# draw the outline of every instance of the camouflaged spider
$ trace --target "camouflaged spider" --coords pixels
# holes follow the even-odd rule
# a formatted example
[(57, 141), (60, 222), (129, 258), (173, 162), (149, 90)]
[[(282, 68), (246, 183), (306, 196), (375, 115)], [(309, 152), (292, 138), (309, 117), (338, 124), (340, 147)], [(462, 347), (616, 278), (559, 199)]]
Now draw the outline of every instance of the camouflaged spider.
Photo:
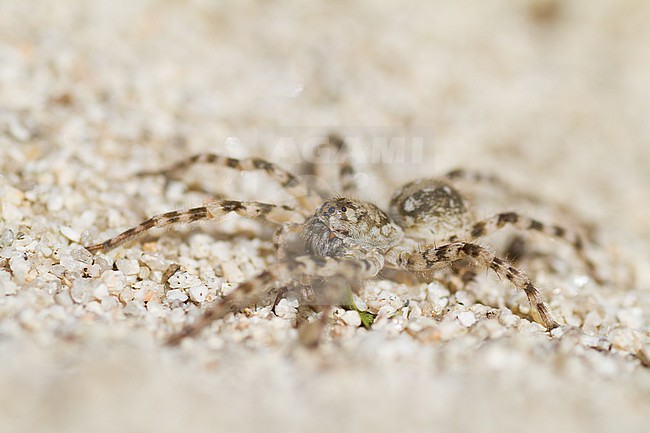
[[(231, 212), (250, 218), (260, 218), (279, 226), (273, 237), (278, 259), (270, 267), (251, 279), (242, 283), (229, 294), (205, 310), (197, 321), (168, 339), (168, 344), (176, 344), (186, 337), (196, 335), (214, 321), (231, 312), (231, 305), (248, 301), (277, 283), (286, 284), (307, 279), (338, 278), (349, 281), (363, 281), (377, 276), (384, 268), (418, 272), (432, 270), (468, 257), (478, 265), (491, 270), (524, 292), (542, 324), (549, 330), (558, 326), (531, 279), (504, 259), (471, 241), (489, 234), (507, 225), (523, 230), (537, 231), (570, 243), (593, 275), (594, 265), (585, 255), (581, 236), (557, 225), (549, 225), (513, 212), (500, 213), (481, 221), (475, 221), (465, 199), (453, 185), (453, 181), (463, 178), (479, 179), (479, 175), (457, 170), (439, 178), (416, 180), (405, 185), (392, 196), (388, 214), (370, 202), (341, 196), (330, 197), (301, 182), (297, 177), (270, 162), (258, 158), (236, 159), (213, 154), (200, 154), (178, 163), (166, 170), (140, 173), (148, 175), (162, 174), (172, 178), (197, 163), (216, 164), (243, 171), (262, 170), (275, 180), (297, 200), (298, 208), (251, 201), (215, 200), (201, 207), (157, 215), (105, 242), (86, 247), (91, 252), (107, 251), (153, 228), (208, 219), (217, 220)], [(322, 146), (332, 146), (344, 157), (340, 165), (340, 182), (345, 195), (350, 196), (355, 190), (354, 171), (347, 155), (345, 141), (332, 134)], [(286, 241), (288, 234), (296, 232), (302, 235), (301, 254), (287, 254)], [(435, 247), (413, 248), (414, 241), (430, 245), (438, 243)]]

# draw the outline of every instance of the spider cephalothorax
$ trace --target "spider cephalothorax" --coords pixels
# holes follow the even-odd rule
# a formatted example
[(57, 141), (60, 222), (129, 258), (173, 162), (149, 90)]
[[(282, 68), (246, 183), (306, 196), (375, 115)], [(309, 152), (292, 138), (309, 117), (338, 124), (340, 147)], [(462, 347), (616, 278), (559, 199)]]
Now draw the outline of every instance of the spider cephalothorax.
[[(239, 305), (274, 285), (308, 281), (321, 281), (325, 278), (358, 282), (376, 277), (384, 269), (425, 273), (464, 259), (491, 270), (526, 294), (538, 320), (548, 329), (558, 326), (530, 278), (507, 261), (472, 241), (509, 225), (519, 229), (540, 232), (571, 244), (595, 280), (595, 265), (585, 256), (583, 237), (563, 227), (549, 225), (514, 212), (503, 212), (482, 220), (475, 220), (466, 200), (451, 183), (463, 177), (471, 180), (494, 179), (457, 170), (439, 178), (416, 180), (405, 185), (394, 194), (390, 204), (390, 216), (375, 205), (366, 201), (338, 196), (332, 198), (301, 182), (299, 178), (271, 163), (258, 158), (236, 159), (213, 154), (202, 154), (180, 162), (163, 171), (142, 173), (176, 176), (194, 164), (201, 163), (216, 164), (240, 170), (263, 170), (296, 199), (297, 208), (251, 201), (215, 200), (204, 206), (184, 211), (174, 211), (155, 216), (132, 228), (104, 242), (87, 247), (90, 252), (106, 251), (155, 227), (207, 219), (217, 220), (227, 213), (233, 212), (244, 217), (263, 219), (278, 226), (274, 236), (277, 261), (255, 277), (243, 283), (204, 312), (200, 319), (169, 338), (168, 343), (175, 344), (185, 337), (196, 335), (213, 321), (230, 312), (232, 303)], [(334, 146), (341, 156), (340, 177), (343, 195), (355, 195), (354, 171), (345, 151), (345, 142), (336, 136), (331, 138), (321, 146)], [(287, 235), (299, 231), (304, 242), (296, 251), (287, 252)]]
[(315, 213), (305, 224), (302, 233), (306, 241), (306, 249), (308, 253), (318, 256), (342, 257), (352, 250), (367, 252), (374, 250), (384, 252), (399, 242), (403, 235), (401, 228), (396, 224), (380, 209), (371, 203), (344, 198), (335, 198), (326, 201), (317, 209)]

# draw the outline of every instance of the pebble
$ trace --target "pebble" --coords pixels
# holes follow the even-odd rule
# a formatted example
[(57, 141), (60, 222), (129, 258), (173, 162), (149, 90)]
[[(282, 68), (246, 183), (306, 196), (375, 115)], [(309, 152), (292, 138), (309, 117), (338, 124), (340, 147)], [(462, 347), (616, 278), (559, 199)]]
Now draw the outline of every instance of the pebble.
[(184, 302), (188, 299), (188, 297), (186, 293), (178, 289), (171, 289), (173, 290), (170, 290), (166, 293), (166, 297), (169, 302), (177, 301)]
[(103, 315), (104, 311), (101, 306), (101, 305), (98, 301), (94, 300), (89, 302), (85, 304), (85, 307), (86, 311), (93, 313), (99, 316)]
[(93, 260), (93, 257), (91, 253), (84, 248), (80, 247), (75, 247), (77, 248), (73, 248), (70, 252), (70, 255), (73, 259), (86, 264), (91, 264)]
[(139, 271), (137, 275), (138, 279), (143, 280), (149, 279), (149, 275), (150, 276), (152, 272), (149, 268), (145, 266), (141, 266)]
[(282, 298), (278, 303), (275, 308), (275, 313), (277, 316), (287, 320), (294, 320), (297, 316), (297, 310), (299, 303), (297, 299)]
[(420, 318), (423, 314), (422, 309), (417, 303), (413, 302), (411, 302), (409, 306), (405, 308), (405, 313), (409, 320), (415, 320)]
[(17, 206), (12, 204), (5, 200), (0, 207), (0, 213), (2, 217), (5, 221), (19, 221), (23, 217), (23, 213)]
[(142, 317), (147, 311), (143, 303), (139, 301), (135, 301), (128, 302), (123, 311), (125, 315), (136, 317)]
[(231, 245), (227, 242), (222, 241), (212, 242), (211, 256), (215, 257), (219, 262), (226, 262), (232, 260), (231, 253)]
[(50, 257), (52, 254), (53, 250), (48, 246), (42, 243), (39, 243), (36, 248), (36, 251), (41, 253), (44, 257)]
[(105, 256), (99, 256), (94, 258), (94, 263), (100, 267), (100, 273), (103, 273), (107, 271), (112, 270), (113, 264), (112, 260), (110, 260)]
[[(14, 205), (20, 205), (25, 198), (25, 194), (20, 190), (15, 188), (10, 185), (3, 185), (3, 193), (2, 197), (3, 201), (3, 205), (11, 204)], [(11, 219), (6, 219), (9, 221)]]
[(228, 261), (221, 264), (223, 274), (227, 281), (231, 283), (238, 283), (244, 281), (244, 275), (235, 262)]
[(511, 309), (504, 308), (500, 310), (499, 317), (499, 321), (505, 326), (512, 327), (516, 327), (521, 320), (519, 317), (512, 313)]
[(605, 316), (596, 310), (588, 312), (583, 321), (583, 327), (591, 329), (595, 329), (599, 327), (603, 322)]
[(128, 302), (134, 299), (135, 297), (132, 289), (128, 287), (123, 290), (119, 292), (118, 296), (119, 296), (120, 301), (124, 302)]
[(67, 317), (67, 313), (65, 308), (61, 305), (52, 305), (48, 310), (48, 316), (58, 321), (62, 321), (66, 319)]
[(469, 327), (476, 323), (477, 320), (474, 314), (470, 311), (466, 311), (458, 314), (457, 317), (458, 321), (465, 327)]
[(71, 227), (67, 226), (61, 226), (60, 229), (61, 234), (71, 241), (79, 243), (81, 236), (80, 232), (79, 232)]
[(605, 339), (599, 336), (595, 335), (580, 335), (580, 341), (583, 345), (587, 347), (596, 348), (600, 349), (604, 351), (608, 351), (609, 342)]
[[(91, 210), (85, 210), (79, 217), (75, 218), (74, 222), (75, 222), (74, 226), (76, 227), (91, 228), (95, 222), (96, 218), (96, 213)], [(84, 237), (82, 233), (82, 238)]]
[(446, 287), (442, 286), (439, 282), (433, 282), (427, 285), (427, 292), (426, 299), (430, 302), (433, 309), (433, 313), (437, 315), (443, 312), (443, 311), (449, 304), (450, 291)]
[(106, 284), (99, 284), (93, 288), (92, 293), (95, 298), (95, 299), (100, 300), (109, 295), (109, 292), (107, 287)]
[(87, 265), (86, 263), (77, 260), (71, 256), (71, 249), (66, 248), (59, 250), (59, 259), (60, 265), (64, 267), (65, 271), (73, 272), (77, 271), (78, 272), (82, 271)]
[(112, 296), (104, 296), (104, 297), (100, 299), (100, 303), (103, 310), (106, 311), (111, 311), (116, 309), (119, 307), (120, 303), (116, 297)]
[(8, 228), (3, 230), (2, 235), (0, 235), (0, 243), (4, 246), (10, 246), (13, 242), (15, 238), (14, 231)]
[(141, 281), (134, 284), (133, 287), (140, 290), (134, 291), (134, 298), (141, 300), (145, 302), (149, 302), (155, 300), (159, 302), (166, 296), (164, 288), (161, 284), (150, 281)]
[(194, 234), (190, 239), (190, 247), (194, 258), (206, 258), (210, 257), (211, 253), (212, 245), (211, 246), (212, 240), (210, 236), (203, 234)]
[(463, 329), (457, 320), (444, 320), (437, 326), (436, 330), (440, 339), (444, 341), (445, 340), (451, 340), (459, 337)]
[(74, 304), (74, 302), (68, 290), (60, 290), (55, 296), (55, 300), (59, 305), (66, 306), (70, 306)]
[(167, 269), (169, 265), (169, 261), (165, 259), (163, 255), (159, 252), (153, 252), (149, 253), (146, 253), (141, 256), (141, 261), (145, 264), (153, 271), (159, 271), (163, 272)]
[(367, 303), (361, 298), (358, 295), (354, 294), (352, 296), (354, 305), (358, 310), (363, 311), (367, 311), (368, 307)]
[(347, 325), (353, 327), (359, 327), (361, 324), (361, 319), (358, 312), (354, 310), (349, 310), (344, 312), (341, 316), (341, 320)]
[(92, 280), (78, 278), (73, 281), (70, 290), (70, 296), (76, 303), (81, 304), (85, 304), (89, 302), (94, 298), (93, 293)]
[(457, 291), (454, 296), (456, 300), (456, 302), (462, 305), (469, 306), (474, 304), (475, 302), (475, 297), (471, 295), (468, 291), (462, 290)]
[(168, 319), (169, 317), (169, 322), (176, 324), (181, 324), (185, 322), (185, 312), (180, 308), (173, 308), (169, 314)]
[(379, 303), (386, 303), (397, 310), (403, 306), (403, 302), (398, 296), (391, 292), (386, 290), (384, 290), (379, 293), (378, 298)]
[(627, 328), (617, 328), (610, 331), (609, 335), (609, 339), (615, 349), (616, 349), (628, 352), (637, 352), (642, 346), (641, 334), (637, 331)]
[(434, 314), (439, 314), (448, 307), (449, 302), (449, 298), (447, 297), (443, 297), (445, 298), (440, 298), (432, 300), (431, 301), (431, 306), (432, 304)]
[(630, 328), (635, 329), (640, 329), (644, 324), (644, 314), (643, 310), (639, 307), (629, 308), (623, 309), (617, 312), (616, 316), (620, 323)]
[(97, 264), (92, 264), (88, 269), (88, 275), (93, 278), (99, 278), (101, 275), (102, 271), (101, 267)]
[(15, 140), (19, 141), (24, 142), (28, 140), (32, 135), (29, 129), (22, 124), (17, 118), (11, 117), (7, 123), (8, 131)]
[(8, 271), (0, 270), (0, 295), (12, 295), (16, 294), (18, 289), (18, 285), (13, 282), (11, 278), (11, 275)]
[(119, 294), (124, 288), (126, 284), (126, 279), (123, 273), (118, 271), (106, 271), (101, 274), (101, 280), (106, 286), (110, 294)]
[(389, 318), (394, 316), (397, 310), (393, 305), (388, 304), (381, 307), (377, 313), (378, 318), (379, 317), (385, 317)]
[(195, 302), (203, 302), (206, 298), (206, 296), (208, 292), (208, 290), (206, 286), (202, 284), (196, 286), (190, 287), (188, 291), (190, 299)]
[(429, 300), (434, 299), (446, 297), (450, 297), (450, 291), (440, 283), (436, 281), (428, 284), (427, 287), (428, 296), (427, 297)]
[(176, 271), (168, 280), (168, 286), (174, 289), (187, 288), (201, 285), (202, 283), (200, 279), (197, 276), (186, 271)]
[(19, 313), (17, 318), (20, 324), (25, 328), (34, 332), (40, 324), (42, 327), (42, 322), (36, 320), (36, 312), (32, 307), (27, 309), (23, 310)]
[(47, 203), (48, 210), (51, 212), (56, 212), (60, 211), (63, 207), (64, 201), (63, 196), (57, 191), (48, 198)]
[(28, 258), (25, 253), (17, 252), (9, 259), (9, 266), (15, 278), (19, 282), (24, 282), (28, 273), (31, 268), (31, 264)]
[(120, 258), (115, 261), (115, 264), (118, 270), (122, 272), (125, 275), (137, 275), (140, 270), (140, 265), (137, 260), (133, 259)]

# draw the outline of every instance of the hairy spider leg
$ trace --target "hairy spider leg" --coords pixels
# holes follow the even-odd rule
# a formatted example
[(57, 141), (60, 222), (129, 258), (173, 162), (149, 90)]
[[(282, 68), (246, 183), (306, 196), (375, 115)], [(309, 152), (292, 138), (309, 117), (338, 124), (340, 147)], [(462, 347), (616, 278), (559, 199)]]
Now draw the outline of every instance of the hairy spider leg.
[[(340, 185), (339, 191), (344, 195), (352, 196), (358, 194), (358, 187), (356, 179), (356, 172), (352, 163), (348, 146), (344, 139), (339, 134), (329, 134), (323, 142), (318, 145), (315, 150), (316, 155), (322, 159), (329, 149), (334, 152), (334, 160), (338, 168), (338, 181)], [(309, 161), (307, 168), (310, 173), (319, 177), (323, 177), (322, 169), (323, 161)], [(326, 197), (332, 194), (320, 191), (321, 197)]]
[(163, 175), (169, 178), (178, 178), (182, 172), (186, 171), (192, 166), (196, 164), (212, 164), (227, 167), (241, 171), (250, 171), (261, 170), (267, 173), (267, 175), (273, 179), (296, 200), (306, 215), (311, 213), (322, 201), (319, 195), (308, 186), (301, 182), (299, 178), (288, 171), (281, 168), (276, 164), (260, 158), (251, 158), (237, 159), (211, 153), (196, 154), (188, 159), (182, 160), (167, 168), (160, 170), (142, 171), (136, 174), (142, 176), (159, 175)]
[(338, 258), (305, 255), (297, 257), (291, 261), (275, 263), (269, 269), (242, 283), (226, 296), (204, 311), (197, 321), (187, 326), (181, 331), (170, 336), (165, 342), (169, 345), (176, 345), (185, 338), (196, 336), (213, 322), (222, 318), (230, 312), (233, 304), (248, 303), (272, 285), (278, 283), (282, 284), (304, 275), (319, 277), (341, 277), (347, 279), (364, 279), (374, 277), (384, 265), (382, 256), (372, 256), (368, 259)]
[(245, 201), (219, 200), (209, 203), (205, 206), (193, 208), (188, 210), (179, 210), (156, 215), (138, 225), (127, 230), (103, 242), (86, 247), (89, 252), (108, 251), (127, 241), (137, 237), (154, 228), (160, 228), (175, 224), (188, 223), (203, 220), (218, 219), (231, 212), (250, 218), (261, 218), (267, 221), (279, 224), (287, 222), (302, 222), (304, 218), (302, 214), (287, 206), (282, 206), (258, 202)]
[(507, 279), (518, 289), (525, 293), (532, 307), (539, 315), (544, 326), (550, 330), (560, 325), (554, 320), (540, 294), (528, 276), (514, 267), (505, 260), (498, 257), (486, 249), (478, 245), (466, 242), (455, 242), (419, 252), (412, 253), (403, 261), (402, 266), (406, 269), (414, 271), (425, 271), (434, 268), (441, 263), (447, 264), (464, 257), (470, 257), (483, 267), (491, 269), (499, 276)]
[[(509, 225), (523, 231), (533, 231), (545, 234), (550, 237), (560, 239), (573, 247), (577, 255), (584, 264), (589, 274), (597, 283), (602, 284), (603, 280), (597, 273), (595, 263), (586, 255), (583, 237), (577, 233), (558, 225), (551, 225), (543, 223), (537, 220), (515, 212), (503, 212), (474, 223), (469, 230), (469, 240), (475, 239), (489, 235)], [(448, 240), (452, 242), (457, 239), (457, 236)]]

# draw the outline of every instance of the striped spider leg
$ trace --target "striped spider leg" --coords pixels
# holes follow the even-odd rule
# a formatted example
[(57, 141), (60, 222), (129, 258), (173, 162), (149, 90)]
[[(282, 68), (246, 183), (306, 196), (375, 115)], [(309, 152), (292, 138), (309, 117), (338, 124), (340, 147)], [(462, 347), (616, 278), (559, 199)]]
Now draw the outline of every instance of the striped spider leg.
[(241, 171), (252, 171), (261, 170), (265, 172), (270, 178), (274, 180), (298, 202), (300, 209), (304, 211), (306, 215), (311, 214), (316, 207), (322, 203), (320, 196), (308, 186), (299, 180), (296, 176), (273, 163), (260, 158), (251, 158), (237, 159), (211, 153), (204, 153), (195, 155), (187, 159), (180, 161), (165, 169), (161, 170), (142, 171), (137, 174), (141, 176), (162, 175), (168, 178), (174, 179), (179, 177), (182, 173), (188, 170), (193, 166), (199, 164), (208, 164), (227, 167)]
[(542, 299), (541, 295), (528, 276), (513, 266), (507, 261), (498, 257), (485, 248), (469, 242), (455, 242), (427, 249), (423, 251), (412, 253), (401, 252), (396, 254), (400, 258), (396, 266), (410, 271), (427, 271), (438, 268), (442, 265), (450, 265), (454, 262), (464, 258), (469, 257), (482, 267), (493, 270), (499, 276), (508, 280), (518, 289), (525, 293), (531, 305), (541, 319), (543, 325), (550, 330), (560, 325), (552, 317), (546, 304)]
[[(324, 141), (317, 145), (314, 151), (317, 160), (308, 162), (306, 169), (309, 174), (322, 178), (324, 177), (323, 168), (324, 164), (334, 162), (338, 169), (337, 177), (339, 186), (338, 191), (345, 196), (353, 196), (358, 194), (358, 187), (356, 179), (356, 173), (351, 158), (348, 146), (343, 137), (337, 134), (332, 133), (325, 137)], [(321, 197), (327, 197), (332, 195), (330, 192), (320, 191)], [(333, 160), (322, 160), (326, 156)]]
[[(276, 261), (205, 310), (196, 321), (168, 338), (167, 343), (174, 346), (187, 337), (193, 337), (241, 304), (253, 302), (274, 285), (281, 284), (297, 287), (311, 284), (316, 305), (341, 305), (343, 290), (378, 276), (383, 269), (420, 273), (430, 275), (429, 271), (467, 261), (491, 270), (526, 294), (537, 319), (549, 330), (559, 326), (530, 278), (512, 264), (472, 241), (509, 226), (522, 230), (539, 232), (571, 244), (590, 271), (595, 271), (595, 266), (584, 254), (582, 237), (563, 227), (547, 224), (513, 212), (502, 212), (483, 220), (476, 220), (466, 199), (452, 185), (451, 180), (469, 176), (466, 172), (453, 172), (440, 179), (426, 179), (408, 183), (393, 195), (388, 214), (368, 201), (343, 197), (324, 198), (295, 176), (272, 163), (257, 158), (237, 159), (211, 154), (202, 154), (177, 163), (165, 170), (144, 172), (140, 174), (175, 177), (195, 164), (209, 163), (241, 170), (263, 170), (295, 198), (299, 208), (252, 201), (215, 200), (202, 207), (160, 214), (103, 242), (87, 247), (90, 252), (107, 251), (154, 228), (202, 220), (218, 220), (230, 211), (245, 217), (261, 219), (278, 225), (273, 236)], [(339, 136), (331, 135), (318, 149), (334, 148), (339, 154), (339, 177), (344, 193), (355, 192), (354, 173), (345, 142)], [(410, 247), (418, 242), (440, 245), (424, 247), (417, 251)]]
[[(279, 284), (288, 284), (306, 276), (313, 277), (335, 278), (340, 277), (345, 280), (373, 278), (380, 271), (384, 264), (383, 257), (379, 255), (371, 255), (363, 260), (352, 257), (335, 258), (310, 255), (302, 255), (287, 261), (276, 262), (266, 270), (239, 285), (231, 292), (213, 305), (207, 308), (194, 323), (186, 326), (183, 330), (168, 337), (166, 341), (167, 345), (178, 345), (184, 338), (196, 336), (214, 321), (222, 318), (232, 310), (232, 305), (240, 305), (251, 304), (262, 294), (269, 290), (272, 285)], [(332, 293), (320, 294), (317, 304), (327, 306), (322, 316), (322, 321), (317, 328), (322, 329), (330, 306), (341, 304), (341, 291), (333, 289)], [(313, 338), (309, 337), (310, 344), (313, 344)]]
[(541, 233), (549, 237), (559, 239), (572, 247), (594, 281), (600, 284), (602, 280), (596, 270), (596, 266), (585, 252), (585, 243), (581, 235), (562, 226), (548, 224), (515, 212), (502, 212), (477, 222), (465, 199), (450, 182), (440, 179), (424, 179), (408, 183), (394, 194), (390, 207), (390, 214), (405, 230), (407, 236), (432, 244), (440, 241), (451, 242), (462, 240), (470, 241), (487, 236), (509, 225), (521, 231), (529, 231)]
[(203, 220), (218, 220), (228, 213), (233, 212), (249, 218), (261, 218), (277, 224), (288, 222), (297, 223), (304, 220), (303, 215), (290, 207), (250, 201), (216, 200), (205, 205), (187, 210), (179, 210), (156, 215), (137, 225), (103, 242), (85, 247), (89, 252), (93, 253), (110, 250), (123, 243), (131, 240), (154, 228), (161, 228), (175, 224), (188, 223)]

